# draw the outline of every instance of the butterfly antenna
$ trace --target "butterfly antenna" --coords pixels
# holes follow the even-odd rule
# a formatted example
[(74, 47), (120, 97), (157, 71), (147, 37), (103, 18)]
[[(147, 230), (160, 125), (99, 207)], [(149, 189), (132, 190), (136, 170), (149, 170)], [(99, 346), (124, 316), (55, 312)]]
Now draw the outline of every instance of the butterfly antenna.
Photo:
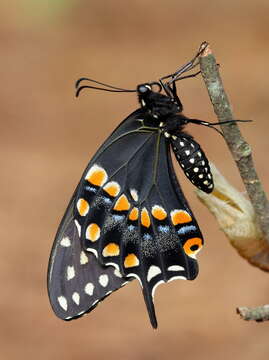
[[(76, 97), (78, 97), (81, 91), (86, 88), (90, 88), (92, 89), (105, 91), (112, 92), (136, 92), (136, 90), (133, 90), (125, 89), (117, 87), (104, 83), (88, 78), (83, 77), (79, 79), (78, 79), (75, 84), (75, 88), (77, 89), (76, 93)], [(89, 85), (84, 85), (80, 86), (80, 84), (82, 81), (86, 81), (91, 82), (95, 84), (102, 85), (102, 87), (93, 86)]]

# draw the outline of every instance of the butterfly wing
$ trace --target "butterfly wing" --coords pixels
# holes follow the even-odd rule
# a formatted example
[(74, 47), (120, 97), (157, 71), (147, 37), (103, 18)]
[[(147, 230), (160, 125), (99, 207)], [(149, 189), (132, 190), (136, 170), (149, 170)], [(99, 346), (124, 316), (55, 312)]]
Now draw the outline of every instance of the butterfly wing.
[[(95, 297), (93, 302), (83, 303), (84, 308), (74, 314), (66, 313), (66, 304), (72, 303), (75, 291), (80, 296), (85, 293), (86, 286), (89, 282), (97, 289), (106, 284), (108, 292), (115, 290), (130, 279), (137, 278), (140, 282), (152, 325), (157, 328), (153, 299), (156, 288), (159, 284), (176, 279), (194, 279), (199, 271), (195, 256), (202, 246), (203, 242), (199, 228), (178, 185), (171, 163), (169, 148), (169, 143), (157, 129), (143, 126), (143, 111), (137, 111), (124, 121), (98, 151), (85, 171), (70, 205), (69, 216), (72, 225), (67, 221), (68, 217), (61, 224), (51, 258), (49, 283), (51, 302), (57, 307), (56, 314), (64, 314), (73, 317), (79, 316), (81, 311), (87, 311), (106, 295), (104, 291), (93, 293)], [(73, 251), (57, 252), (66, 236), (70, 237), (74, 243)], [(89, 258), (88, 267), (83, 273), (79, 255), (82, 251)], [(68, 270), (71, 266), (77, 275), (71, 279), (77, 288), (72, 288), (68, 279), (74, 274)], [(55, 288), (62, 290), (62, 295), (56, 294)], [(117, 278), (114, 271), (123, 277)]]
[[(103, 266), (91, 252), (84, 251), (80, 237), (81, 230), (79, 224), (74, 217), (75, 207), (75, 200), (79, 191), (82, 182), (80, 182), (69, 204), (56, 235), (50, 257), (48, 269), (48, 292), (51, 305), (56, 315), (63, 320), (70, 320), (79, 317), (95, 308), (98, 302), (102, 300), (112, 292), (120, 288), (133, 278), (123, 278), (119, 271), (111, 266)], [(122, 122), (98, 151), (96, 157), (102, 152), (102, 148), (106, 148), (109, 142), (114, 140), (114, 137), (120, 127), (123, 133), (133, 130), (141, 126), (141, 122), (136, 122), (136, 112)]]
[(79, 232), (73, 216), (74, 201), (73, 197), (57, 233), (50, 259), (48, 275), (48, 288), (51, 305), (56, 315), (63, 320), (69, 320), (79, 317), (93, 309), (99, 301), (103, 300), (107, 295), (121, 287), (132, 279), (123, 279), (120, 273), (110, 266), (102, 266), (97, 260), (94, 255), (83, 250), (79, 236)]

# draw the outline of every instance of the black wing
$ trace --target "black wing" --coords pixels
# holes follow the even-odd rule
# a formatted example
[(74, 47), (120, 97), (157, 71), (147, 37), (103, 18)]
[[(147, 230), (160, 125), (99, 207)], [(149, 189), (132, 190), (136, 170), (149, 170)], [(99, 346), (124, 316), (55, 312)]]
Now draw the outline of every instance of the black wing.
[(110, 266), (104, 266), (100, 265), (94, 255), (83, 250), (79, 235), (77, 224), (73, 217), (74, 197), (69, 206), (56, 236), (50, 259), (48, 275), (48, 288), (50, 300), (53, 309), (57, 316), (64, 320), (70, 320), (81, 316), (90, 311), (102, 300), (113, 291), (114, 291), (126, 284), (131, 279), (123, 279), (120, 273)]
[[(56, 237), (51, 257), (48, 282), (50, 298), (56, 315), (62, 318), (72, 318), (80, 316), (82, 312), (90, 311), (96, 303), (131, 279), (137, 278), (142, 286), (144, 297), (153, 327), (157, 327), (153, 301), (154, 292), (159, 284), (176, 279), (194, 279), (199, 271), (195, 255), (201, 249), (203, 242), (199, 228), (177, 182), (171, 163), (169, 148), (169, 143), (158, 129), (146, 127), (143, 122), (145, 116), (143, 110), (138, 110), (126, 119), (100, 148), (85, 171)], [(84, 268), (79, 259), (80, 253), (84, 253), (89, 260)], [(88, 283), (92, 284), (90, 294), (85, 290)], [(81, 308), (77, 308), (76, 299), (81, 298)], [(66, 238), (70, 240), (71, 246), (65, 247)]]

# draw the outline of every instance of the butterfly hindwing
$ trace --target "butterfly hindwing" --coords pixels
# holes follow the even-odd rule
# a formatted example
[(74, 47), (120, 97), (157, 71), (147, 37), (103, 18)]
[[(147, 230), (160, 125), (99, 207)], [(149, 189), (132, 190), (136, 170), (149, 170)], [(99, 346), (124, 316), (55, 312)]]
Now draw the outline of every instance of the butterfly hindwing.
[[(81, 242), (85, 251), (93, 253), (103, 265), (113, 265), (125, 278), (137, 278), (141, 285), (153, 327), (157, 326), (153, 303), (153, 296), (157, 286), (162, 283), (176, 279), (192, 279), (196, 277), (198, 270), (195, 254), (202, 246), (202, 237), (199, 229), (191, 213), (186, 204), (178, 194), (180, 190), (179, 185), (172, 181), (170, 175), (173, 170), (169, 161), (169, 147), (164, 137), (155, 131), (144, 131), (140, 129), (135, 135), (138, 141), (132, 142), (133, 133), (122, 133), (91, 162), (84, 177), (82, 185), (76, 197), (76, 207), (75, 214), (76, 220), (81, 228)], [(126, 151), (120, 151), (126, 147)]]

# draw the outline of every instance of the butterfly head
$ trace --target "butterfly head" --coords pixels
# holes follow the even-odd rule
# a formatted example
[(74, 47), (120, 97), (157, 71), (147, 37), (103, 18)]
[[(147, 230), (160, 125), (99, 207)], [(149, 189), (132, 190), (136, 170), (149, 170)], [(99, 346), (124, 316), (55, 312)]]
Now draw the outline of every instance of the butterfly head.
[(150, 97), (151, 98), (153, 94), (152, 85), (148, 83), (144, 83), (137, 86), (137, 91), (139, 103), (140, 103), (142, 107), (146, 107), (150, 101)]
[(146, 83), (138, 85), (137, 88), (138, 99), (141, 106), (144, 109), (155, 118), (165, 122), (165, 118), (169, 115), (177, 113), (181, 111), (180, 107), (179, 107), (177, 102), (172, 97), (162, 94), (161, 95), (162, 85), (158, 82), (151, 83)]

